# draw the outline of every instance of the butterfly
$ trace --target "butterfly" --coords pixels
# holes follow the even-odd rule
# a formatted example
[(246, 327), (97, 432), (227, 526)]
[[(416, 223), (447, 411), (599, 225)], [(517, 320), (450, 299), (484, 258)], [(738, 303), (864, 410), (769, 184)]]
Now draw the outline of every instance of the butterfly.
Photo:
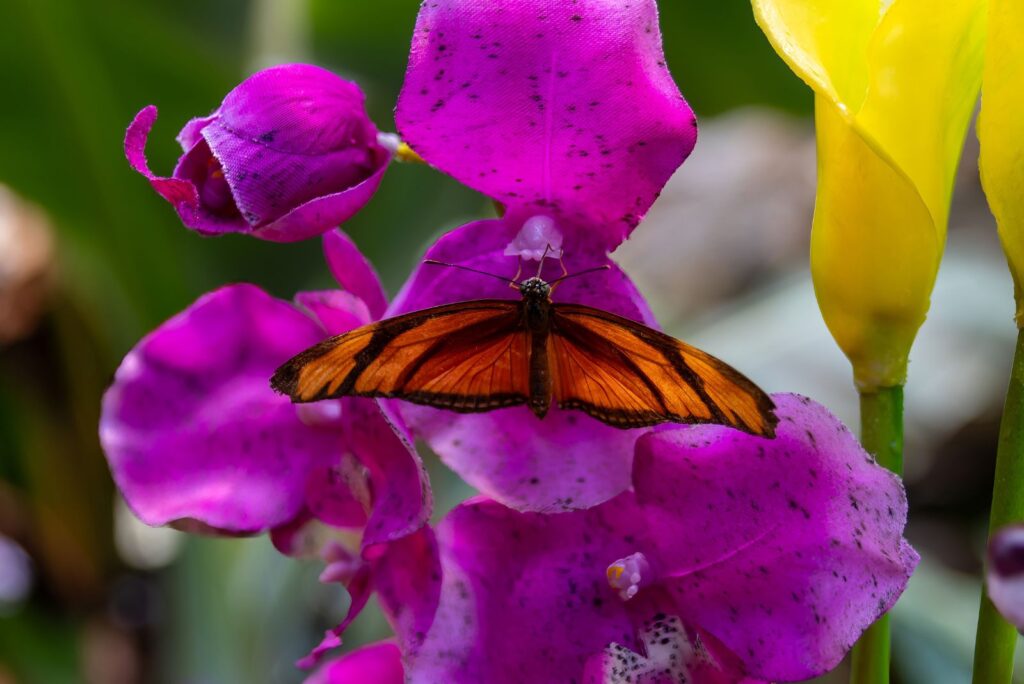
[(539, 275), (519, 281), (461, 266), (428, 260), (432, 264), (450, 266), (500, 278), (519, 291), (521, 300), (483, 299), (438, 306), (375, 322), (328, 339), (286, 361), (271, 377), (272, 388), (300, 403), (347, 396), (395, 398), (466, 414), (525, 404), (541, 419), (554, 402), (561, 409), (578, 410), (618, 428), (636, 428), (665, 422), (721, 424), (760, 436), (773, 437), (777, 421), (772, 400), (755, 384), (727, 364), (698, 349), (630, 319), (589, 306), (551, 301), (552, 288), (563, 280), (606, 268), (590, 269), (546, 283)]

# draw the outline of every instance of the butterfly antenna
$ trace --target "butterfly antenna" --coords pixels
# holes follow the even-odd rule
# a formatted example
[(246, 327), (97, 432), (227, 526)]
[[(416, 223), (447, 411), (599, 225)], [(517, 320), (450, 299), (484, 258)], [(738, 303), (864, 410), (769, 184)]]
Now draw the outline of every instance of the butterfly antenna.
[(607, 264), (587, 269), (574, 273), (564, 275), (549, 283), (553, 287), (559, 283), (566, 280), (600, 271), (610, 270), (611, 266)]
[(442, 266), (454, 268), (492, 277), (502, 281), (517, 289), (518, 285), (517, 281), (500, 275), (476, 269), (462, 265), (439, 261), (432, 259), (426, 259), (422, 262), (425, 264)]
[(552, 245), (547, 244), (541, 258), (540, 258), (536, 275), (536, 279), (541, 277), (545, 260), (548, 254), (552, 249)]

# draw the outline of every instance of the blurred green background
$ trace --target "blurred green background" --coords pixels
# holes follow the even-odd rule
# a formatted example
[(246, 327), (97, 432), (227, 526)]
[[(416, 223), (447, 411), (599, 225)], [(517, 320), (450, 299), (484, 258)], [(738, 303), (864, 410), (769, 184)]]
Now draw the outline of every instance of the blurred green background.
[[(345, 592), (316, 583), (317, 567), (280, 558), (265, 539), (222, 540), (142, 535), (119, 510), (96, 434), (100, 397), (121, 358), (145, 333), (210, 289), (235, 281), (255, 282), (279, 297), (330, 284), (317, 240), (285, 246), (239, 237), (204, 239), (182, 228), (174, 213), (124, 161), (123, 131), (137, 110), (152, 102), (161, 110), (147, 153), (154, 171), (169, 173), (180, 151), (173, 137), (186, 120), (216, 108), (224, 94), (253, 70), (280, 61), (312, 61), (358, 81), (367, 93), (371, 115), (382, 130), (393, 130), (392, 110), (403, 76), (409, 40), (419, 2), (415, 0), (104, 0), (6, 0), (0, 4), (0, 182), (46, 212), (56, 247), (45, 265), (38, 315), (0, 343), (0, 537), (15, 541), (32, 585), (0, 606), (0, 682), (288, 682), (302, 679), (292, 664), (344, 612)], [(754, 23), (747, 0), (663, 0), (662, 24), (670, 67), (699, 117), (708, 118), (748, 105), (762, 105), (807, 118), (812, 104), (809, 91), (782, 65)], [(425, 167), (406, 165), (391, 168), (376, 199), (345, 228), (376, 265), (393, 294), (433, 236), (489, 209), (486, 200)], [(910, 630), (897, 636), (897, 659), (919, 654), (946, 676), (964, 671), (964, 659), (944, 651), (942, 637)], [(440, 511), (450, 508), (468, 489), (434, 462), (430, 462)], [(370, 610), (345, 638), (353, 646), (379, 637), (386, 630), (379, 615)], [(964, 526), (977, 525), (982, 499), (953, 515)], [(936, 669), (920, 671), (905, 669), (905, 681), (937, 682)], [(0, 269), (19, 252), (0, 241)], [(15, 567), (0, 560), (0, 578)]]

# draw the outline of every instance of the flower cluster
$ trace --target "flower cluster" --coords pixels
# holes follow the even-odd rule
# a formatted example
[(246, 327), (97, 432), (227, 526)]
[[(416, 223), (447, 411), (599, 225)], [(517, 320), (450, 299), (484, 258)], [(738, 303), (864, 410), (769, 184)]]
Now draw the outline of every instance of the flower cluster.
[[(279, 301), (252, 285), (233, 285), (206, 295), (143, 339), (125, 358), (104, 400), (100, 434), (115, 480), (134, 512), (146, 523), (228, 535), (267, 533), (282, 553), (323, 558), (325, 581), (342, 581), (353, 598), (348, 615), (301, 664), (315, 666), (375, 591), (395, 631), (395, 641), (366, 647), (325, 664), (308, 681), (448, 682), (746, 682), (808, 678), (833, 668), (865, 628), (894, 604), (918, 559), (902, 537), (907, 504), (900, 480), (877, 465), (827, 409), (803, 397), (776, 394), (779, 434), (770, 440), (714, 425), (618, 430), (579, 413), (554, 409), (540, 421), (523, 406), (466, 415), (397, 402), (352, 398), (298, 406), (273, 393), (267, 381), (280, 363), (322, 339), (385, 317), (448, 302), (518, 295), (503, 284), (454, 269), (418, 268), (389, 305), (372, 268), (337, 226), (370, 199), (390, 158), (355, 86), (313, 66), (292, 65), (259, 72), (232, 91), (214, 114), (192, 120), (178, 137), (185, 151), (170, 179), (151, 174), (141, 152), (156, 109), (140, 111), (125, 140), (128, 159), (176, 209), (186, 226), (207, 234), (242, 232), (273, 241), (320, 235), (337, 290), (298, 293), (293, 302)], [(401, 137), (430, 165), (501, 204), (501, 218), (479, 220), (449, 232), (426, 252), (429, 258), (510, 276), (524, 259), (553, 274), (552, 249), (579, 270), (608, 263), (608, 253), (629, 235), (696, 142), (695, 117), (666, 69), (655, 2), (436, 0), (421, 7), (396, 117)], [(555, 299), (594, 306), (656, 327), (652, 313), (629, 277), (613, 264), (609, 270), (560, 285)], [(420, 438), (480, 493), (430, 528), (431, 493), (413, 438)]]

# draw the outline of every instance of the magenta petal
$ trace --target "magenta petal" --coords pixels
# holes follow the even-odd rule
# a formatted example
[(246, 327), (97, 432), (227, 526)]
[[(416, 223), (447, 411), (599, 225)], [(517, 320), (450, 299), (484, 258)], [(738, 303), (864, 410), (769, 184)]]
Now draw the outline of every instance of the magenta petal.
[(342, 289), (351, 293), (364, 301), (373, 320), (381, 318), (387, 306), (387, 298), (378, 276), (370, 263), (347, 234), (337, 229), (326, 233), (322, 237), (324, 256), (329, 268), (336, 281)]
[(895, 604), (919, 559), (902, 537), (908, 507), (900, 479), (875, 463), (846, 428), (822, 406), (796, 395), (774, 395), (780, 424), (774, 441), (715, 425), (661, 430), (639, 439), (634, 470), (634, 486), (658, 549), (652, 560), (680, 607), (682, 619), (707, 630), (741, 658), (751, 673), (768, 680), (803, 680), (834, 668), (866, 627)]
[(220, 164), (238, 209), (260, 238), (277, 241), (291, 241), (319, 235), (351, 217), (368, 201), (378, 186), (386, 167), (387, 157), (378, 158), (375, 152), (360, 148), (344, 148), (312, 156), (280, 150), (239, 135), (225, 126), (220, 119), (202, 130), (202, 135)]
[(1019, 630), (1024, 629), (1024, 523), (1001, 528), (990, 540), (988, 549), (987, 580), (989, 595), (993, 603), (1002, 615)]
[(578, 412), (552, 409), (542, 421), (524, 407), (502, 409), (483, 414), (457, 414), (404, 403), (399, 409), (416, 434), (423, 438), (445, 463), (476, 489), (512, 508), (525, 511), (558, 512), (587, 508), (608, 500), (628, 488), (634, 445), (642, 430), (621, 430), (605, 425)]
[(382, 606), (403, 648), (418, 647), (433, 621), (441, 589), (441, 575), (440, 559), (434, 533), (427, 525), (416, 532), (391, 543), (367, 549), (364, 554), (372, 564), (374, 586)]
[(185, 225), (209, 236), (241, 231), (271, 241), (294, 241), (321, 234), (352, 217), (375, 194), (391, 154), (377, 143), (378, 132), (365, 111), (364, 98), (358, 86), (316, 66), (282, 65), (256, 73), (231, 91), (215, 114), (190, 120), (177, 136), (185, 152), (176, 167), (172, 178), (155, 177), (146, 165), (143, 146), (157, 114), (152, 106), (139, 113), (126, 134), (125, 150), (131, 165), (148, 179), (156, 190), (174, 205)]
[(341, 635), (362, 611), (368, 601), (372, 591), (371, 572), (368, 566), (363, 566), (355, 574), (346, 585), (350, 598), (350, 604), (346, 616), (338, 626), (326, 632), (321, 642), (307, 655), (297, 661), (296, 666), (302, 669), (310, 669), (320, 663), (325, 655), (341, 645)]
[[(415, 433), (425, 439), (449, 466), (480, 491), (518, 510), (557, 511), (591, 507), (613, 497), (628, 487), (634, 442), (644, 430), (621, 430), (606, 425), (582, 413), (553, 408), (542, 421), (523, 406), (480, 414), (459, 414), (403, 403), (396, 406)], [(518, 293), (500, 280), (452, 268), (423, 264), (415, 271), (389, 309), (389, 316), (451, 302), (485, 298), (517, 299)], [(511, 277), (515, 274), (517, 260), (504, 255), (505, 246), (514, 238), (519, 227), (505, 220), (488, 220), (471, 223), (443, 236), (428, 252), (426, 257)], [(624, 273), (613, 265), (611, 270), (568, 280), (555, 291), (555, 301), (589, 304), (653, 325), (653, 317), (642, 297)], [(567, 266), (574, 271), (609, 262), (599, 250), (578, 253), (566, 258)], [(560, 273), (556, 260), (547, 259), (545, 275), (552, 278)]]
[(351, 293), (338, 290), (326, 290), (328, 291), (303, 292), (297, 293), (295, 297), (296, 304), (308, 311), (321, 325), (329, 335), (337, 335), (355, 329), (372, 321), (370, 312), (365, 302)]
[[(217, 235), (230, 232), (248, 231), (249, 227), (239, 215), (219, 216), (208, 211), (202, 206), (196, 184), (190, 178), (179, 178), (177, 172), (173, 178), (156, 176), (149, 168), (145, 155), (145, 147), (148, 136), (157, 117), (157, 108), (151, 105), (139, 111), (127, 130), (124, 144), (125, 154), (132, 168), (148, 180), (155, 191), (173, 206), (186, 226), (206, 235)], [(192, 164), (198, 167), (197, 172), (205, 173), (209, 152), (204, 142), (198, 142), (179, 162), (179, 168), (184, 164)]]
[(308, 426), (300, 420), (290, 400), (271, 391), (267, 380), (281, 362), (324, 337), (319, 325), (289, 304), (274, 299), (252, 285), (235, 285), (211, 292), (148, 335), (126, 356), (104, 398), (99, 433), (115, 480), (130, 506), (145, 523), (159, 525), (190, 518), (215, 528), (233, 532), (258, 532), (289, 521), (303, 509), (310, 473), (338, 458), (340, 450), (337, 430)]
[(191, 149), (198, 143), (202, 141), (201, 131), (212, 122), (220, 115), (216, 112), (206, 117), (196, 117), (187, 122), (176, 138), (185, 153)]
[(219, 110), (221, 124), (241, 137), (256, 140), (270, 149), (312, 156), (327, 154), (348, 148), (379, 149), (376, 129), (365, 112), (365, 97), (358, 86), (323, 68), (307, 64), (283, 64), (259, 71), (242, 82), (226, 96)]
[(421, 528), (430, 517), (433, 502), (428, 477), (422, 462), (401, 425), (395, 425), (386, 418), (377, 402), (369, 399), (352, 399), (345, 401), (342, 416), (347, 444), (350, 451), (368, 470), (372, 491), (372, 510), (364, 532), (362, 544), (364, 548), (381, 543), (396, 540)]
[(263, 226), (254, 232), (255, 237), (274, 242), (290, 242), (317, 236), (347, 221), (368, 203), (378, 188), (388, 166), (384, 162), (372, 175), (350, 188), (313, 199), (302, 204), (268, 225)]
[(307, 489), (306, 502), (310, 514), (316, 519), (334, 527), (357, 529), (361, 529), (366, 525), (367, 517), (363, 502), (354, 495), (363, 484), (355, 482), (363, 474), (346, 467), (344, 461), (342, 466), (335, 465), (324, 467), (313, 472)]
[(527, 206), (549, 210), (570, 225), (581, 226), (608, 250), (620, 243), (644, 215), (670, 176), (689, 154), (696, 140), (695, 118), (666, 69), (655, 0), (622, 3), (594, 0), (560, 3), (518, 0), (496, 4), (469, 0), (441, 0), (421, 5), (407, 73), (395, 116), (401, 135), (427, 161), (462, 182), (511, 207)]
[(477, 500), (457, 507), (440, 524), (437, 531), (444, 571), (437, 614), (423, 644), (408, 654), (408, 681), (458, 684), (580, 681), (587, 660), (613, 642), (632, 643), (634, 628), (625, 608), (604, 579), (608, 561), (635, 550), (636, 540), (626, 541), (622, 524), (639, 514), (629, 493), (602, 506), (583, 512), (560, 515), (521, 514), (490, 501)]
[(365, 646), (331, 661), (305, 680), (304, 684), (403, 684), (404, 676), (400, 651), (395, 644), (388, 642), (380, 642)]

